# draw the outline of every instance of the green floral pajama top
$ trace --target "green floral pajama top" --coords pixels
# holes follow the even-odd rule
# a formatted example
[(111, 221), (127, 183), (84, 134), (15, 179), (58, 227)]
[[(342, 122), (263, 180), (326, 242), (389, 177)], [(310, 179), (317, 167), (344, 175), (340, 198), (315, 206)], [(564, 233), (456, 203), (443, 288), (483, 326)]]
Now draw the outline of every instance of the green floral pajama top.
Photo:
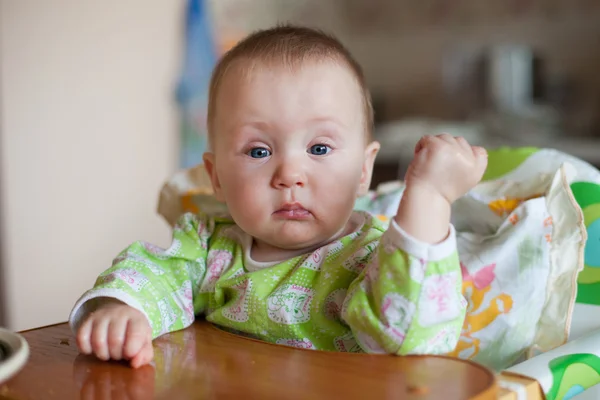
[(143, 312), (152, 327), (153, 337), (188, 327), (197, 315), (205, 315), (207, 320), (226, 329), (239, 332), (269, 342), (302, 348), (336, 351), (403, 354), (443, 354), (452, 351), (457, 344), (464, 321), (467, 303), (461, 292), (462, 279), (453, 226), (447, 239), (436, 245), (425, 244), (412, 238), (392, 221), (389, 228), (370, 214), (355, 211), (350, 221), (356, 226), (354, 232), (314, 251), (282, 262), (262, 263), (252, 260), (250, 254), (252, 239), (229, 219), (189, 214), (183, 215), (174, 229), (172, 243), (167, 250), (139, 241), (126, 249), (114, 260), (113, 266), (100, 275), (94, 287), (83, 295), (76, 303), (70, 317), (71, 328), (75, 330), (90, 311), (92, 302), (108, 298), (117, 299)]

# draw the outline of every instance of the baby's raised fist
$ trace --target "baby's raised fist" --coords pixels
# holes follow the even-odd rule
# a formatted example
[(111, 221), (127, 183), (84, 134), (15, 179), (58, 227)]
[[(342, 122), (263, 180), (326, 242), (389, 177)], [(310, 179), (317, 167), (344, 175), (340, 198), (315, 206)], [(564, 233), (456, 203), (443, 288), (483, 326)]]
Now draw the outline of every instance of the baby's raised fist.
[(435, 136), (425, 136), (416, 145), (414, 158), (408, 168), (405, 179), (407, 188), (422, 186), (437, 192), (451, 204), (470, 190), (480, 181), (487, 167), (487, 152), (482, 147), (472, 146), (462, 137), (454, 137), (448, 134), (442, 134)]

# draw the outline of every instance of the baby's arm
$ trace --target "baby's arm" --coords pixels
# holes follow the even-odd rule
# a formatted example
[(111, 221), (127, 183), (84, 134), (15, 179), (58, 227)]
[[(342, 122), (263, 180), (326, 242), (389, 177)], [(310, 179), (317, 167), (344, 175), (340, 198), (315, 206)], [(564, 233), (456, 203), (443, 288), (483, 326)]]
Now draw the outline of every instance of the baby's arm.
[(415, 149), (415, 156), (408, 169), (405, 179), (406, 186), (396, 215), (394, 219), (408, 234), (421, 241), (432, 244), (441, 242), (449, 234), (450, 214), (451, 204), (471, 189), (480, 181), (487, 166), (487, 152), (482, 148), (469, 145), (464, 138), (444, 134), (436, 136), (427, 136), (421, 139)]
[(412, 238), (392, 220), (390, 228), (382, 237), (379, 246), (375, 248), (370, 260), (360, 276), (351, 284), (342, 309), (342, 317), (352, 330), (355, 337), (363, 349), (368, 352), (398, 354), (442, 354), (452, 351), (456, 345), (464, 321), (466, 302), (461, 293), (461, 273), (456, 248), (455, 232), (452, 228), (444, 241), (435, 245), (430, 245)]
[(443, 354), (453, 350), (458, 340), (464, 319), (466, 303), (461, 293), (462, 279), (454, 231), (450, 224), (450, 208), (452, 203), (479, 182), (487, 165), (485, 149), (470, 146), (464, 139), (445, 135), (422, 138), (415, 150), (415, 157), (408, 170), (406, 177), (406, 187), (396, 216), (382, 239), (369, 265), (351, 286), (344, 305), (343, 318), (350, 326), (364, 350), (398, 354), (419, 353)]
[(187, 214), (180, 219), (173, 232), (172, 245), (166, 250), (141, 242), (135, 243), (120, 254), (115, 260), (112, 267), (100, 275), (94, 288), (85, 293), (77, 302), (70, 316), (71, 327), (76, 333), (78, 345), (82, 353), (93, 354), (102, 359), (128, 359), (135, 368), (152, 360), (151, 340), (159, 335), (187, 327), (193, 322), (194, 316), (205, 309), (208, 299), (208, 293), (197, 293), (206, 274), (207, 245), (211, 233), (206, 218)]

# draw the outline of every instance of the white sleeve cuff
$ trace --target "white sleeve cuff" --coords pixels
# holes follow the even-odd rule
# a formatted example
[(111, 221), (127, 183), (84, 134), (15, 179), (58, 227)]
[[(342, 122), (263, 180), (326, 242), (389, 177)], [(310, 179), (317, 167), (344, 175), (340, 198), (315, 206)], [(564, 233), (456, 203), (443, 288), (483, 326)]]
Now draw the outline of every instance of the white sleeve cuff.
[(392, 217), (388, 230), (384, 234), (382, 239), (384, 243), (390, 244), (404, 251), (408, 254), (416, 258), (431, 261), (439, 261), (448, 257), (457, 251), (456, 234), (453, 224), (449, 224), (449, 234), (442, 242), (435, 244), (431, 244), (423, 242), (411, 236), (400, 227)]
[[(80, 325), (87, 316), (100, 304), (102, 304), (102, 300), (99, 298), (111, 298), (122, 302), (142, 312), (146, 317), (151, 327), (152, 325), (150, 319), (137, 299), (118, 289), (106, 288), (100, 289), (93, 289), (84, 294), (76, 303), (71, 312), (69, 318), (69, 324), (72, 331), (76, 334)], [(98, 299), (99, 303), (92, 303), (93, 299)]]

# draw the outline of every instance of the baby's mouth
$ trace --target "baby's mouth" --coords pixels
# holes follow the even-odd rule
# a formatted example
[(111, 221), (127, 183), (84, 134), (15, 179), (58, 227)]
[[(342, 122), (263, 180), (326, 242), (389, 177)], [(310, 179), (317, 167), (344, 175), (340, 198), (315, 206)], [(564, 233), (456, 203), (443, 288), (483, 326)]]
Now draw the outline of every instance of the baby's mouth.
[(278, 210), (274, 212), (275, 216), (286, 219), (305, 219), (311, 216), (310, 211), (305, 208), (299, 203), (286, 203), (281, 206)]

